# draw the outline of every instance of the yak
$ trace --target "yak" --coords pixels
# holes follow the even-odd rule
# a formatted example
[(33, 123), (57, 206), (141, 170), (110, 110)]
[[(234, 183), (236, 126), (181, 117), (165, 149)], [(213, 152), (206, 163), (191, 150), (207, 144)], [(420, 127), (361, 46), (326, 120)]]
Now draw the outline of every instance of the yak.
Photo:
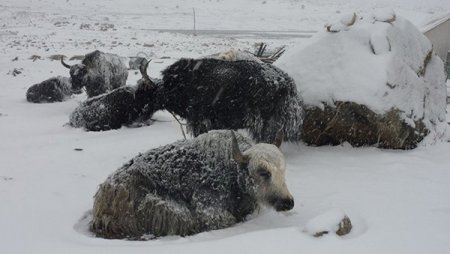
[(147, 75), (143, 76), (144, 82), (148, 86), (147, 92), (154, 110), (167, 110), (178, 115), (186, 120), (188, 132), (196, 136), (213, 129), (247, 129), (253, 138), (259, 142), (268, 142), (274, 138), (277, 131), (281, 128), (284, 132), (286, 141), (300, 141), (302, 121), (304, 115), (301, 96), (297, 92), (296, 85), (292, 78), (276, 67), (266, 63), (244, 60), (228, 61), (210, 58), (202, 59), (181, 59), (165, 69), (162, 73), (163, 77), (159, 83), (152, 82)]
[(90, 53), (86, 54), (81, 64), (69, 65), (64, 62), (63, 58), (60, 59), (63, 66), (69, 69), (72, 82), (72, 89), (79, 90), (85, 87), (88, 97), (93, 97), (104, 93), (125, 85), (128, 75), (128, 69), (122, 58), (114, 54), (106, 53), (97, 50)]
[(140, 79), (136, 86), (126, 86), (117, 88), (111, 91), (86, 100), (80, 104), (71, 114), (69, 118), (69, 124), (73, 127), (82, 127), (89, 131), (103, 131), (120, 128), (124, 125), (147, 125), (154, 112), (153, 97), (154, 86), (153, 88), (144, 80), (149, 80), (153, 83), (161, 82), (156, 79), (150, 79), (142, 68), (147, 68), (148, 64), (141, 64), (140, 68), (141, 72), (145, 79)]
[(99, 188), (95, 195), (90, 228), (96, 236), (112, 239), (124, 238), (138, 240), (150, 235), (154, 237), (169, 235), (179, 235), (184, 236), (227, 227), (243, 221), (261, 205), (266, 205), (278, 211), (291, 210), (294, 206), (294, 200), (285, 183), (285, 159), (279, 148), (282, 141), (282, 135), (279, 131), (274, 144), (261, 143), (255, 144), (248, 138), (228, 130), (214, 130), (189, 140), (180, 141), (150, 150), (134, 158), (111, 175), (107, 179)]
[[(133, 107), (125, 107), (124, 110), (131, 109), (143, 118), (149, 119), (157, 110), (165, 110), (178, 115), (186, 120), (188, 132), (196, 136), (213, 129), (247, 129), (253, 138), (259, 142), (269, 142), (274, 139), (276, 132), (281, 128), (285, 134), (285, 141), (296, 141), (300, 140), (303, 118), (302, 98), (297, 94), (296, 86), (294, 82), (288, 75), (272, 65), (260, 62), (244, 60), (228, 61), (209, 58), (202, 59), (181, 59), (164, 70), (162, 80), (151, 79), (146, 72), (149, 61), (142, 64), (140, 69), (142, 78), (134, 88), (134, 96)], [(98, 105), (103, 108), (103, 104), (94, 104), (84, 103), (82, 111), (87, 113), (98, 112), (97, 119), (122, 119), (127, 120), (113, 125), (118, 129), (123, 124), (128, 124), (130, 119), (126, 118), (113, 118), (114, 111), (104, 111), (97, 110)], [(105, 128), (91, 128), (83, 122), (78, 123), (73, 121), (81, 118), (71, 118), (72, 126), (83, 127), (89, 130), (109, 130), (112, 125), (103, 125)], [(109, 97), (114, 96), (115, 91), (102, 96)], [(114, 104), (121, 104), (121, 102), (110, 101)]]
[(139, 114), (139, 110), (135, 106), (134, 92), (135, 92), (133, 87), (125, 86), (124, 87), (120, 87), (112, 91), (89, 99), (83, 102), (70, 114), (69, 123), (72, 127), (82, 127), (90, 131), (101, 131), (120, 128), (123, 124), (130, 124), (136, 120)]
[(46, 80), (40, 83), (32, 85), (26, 92), (26, 97), (27, 101), (35, 103), (45, 103), (60, 102), (65, 100), (71, 96), (72, 94), (78, 91), (73, 91), (71, 82), (70, 78), (58, 76)]

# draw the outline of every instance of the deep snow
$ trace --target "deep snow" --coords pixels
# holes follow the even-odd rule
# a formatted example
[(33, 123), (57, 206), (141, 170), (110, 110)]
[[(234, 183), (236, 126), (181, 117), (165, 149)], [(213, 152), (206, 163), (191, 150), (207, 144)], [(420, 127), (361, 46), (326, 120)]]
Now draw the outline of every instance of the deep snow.
[[(283, 1), (282, 5), (276, 5), (282, 0), (252, 1), (170, 1), (156, 0), (151, 7), (148, 1), (124, 1), (119, 3), (105, 0), (91, 1), (41, 0), (3, 0), (0, 4), (0, 202), (0, 253), (181, 253), (276, 253), (443, 253), (450, 251), (450, 185), (450, 144), (446, 142), (423, 146), (411, 151), (395, 151), (372, 148), (353, 148), (346, 145), (334, 147), (308, 147), (302, 144), (284, 144), (282, 148), (287, 160), (287, 183), (296, 201), (295, 209), (281, 214), (265, 208), (245, 222), (223, 230), (208, 232), (186, 238), (169, 237), (151, 241), (137, 242), (93, 238), (86, 230), (86, 220), (82, 217), (92, 206), (94, 192), (107, 176), (138, 153), (182, 138), (178, 124), (165, 112), (156, 113), (154, 125), (140, 128), (125, 128), (103, 132), (87, 132), (67, 126), (68, 117), (79, 101), (86, 100), (86, 95), (78, 95), (64, 102), (53, 104), (32, 104), (25, 101), (25, 92), (29, 86), (56, 75), (68, 75), (67, 70), (57, 62), (45, 58), (53, 54), (73, 55), (86, 53), (96, 48), (125, 56), (133, 56), (142, 52), (154, 58), (149, 69), (150, 76), (157, 77), (160, 70), (180, 57), (195, 57), (212, 54), (231, 48), (249, 49), (263, 38), (224, 38), (214, 35), (199, 35), (164, 33), (142, 29), (192, 29), (192, 7), (196, 8), (198, 29), (301, 30), (305, 31), (318, 30), (333, 17), (358, 10), (371, 13), (374, 8), (391, 8), (420, 27), (431, 18), (450, 11), (450, 2), (445, 0), (421, 1), (319, 0)], [(302, 231), (311, 220), (336, 209), (348, 215), (355, 226), (349, 236), (341, 237), (330, 234), (317, 239)], [(292, 45), (308, 39), (302, 38), (268, 36), (269, 46)], [(127, 84), (134, 84), (140, 76), (131, 70)], [(44, 59), (34, 61), (27, 59), (34, 54)], [(15, 67), (23, 73), (16, 76), (10, 75)]]

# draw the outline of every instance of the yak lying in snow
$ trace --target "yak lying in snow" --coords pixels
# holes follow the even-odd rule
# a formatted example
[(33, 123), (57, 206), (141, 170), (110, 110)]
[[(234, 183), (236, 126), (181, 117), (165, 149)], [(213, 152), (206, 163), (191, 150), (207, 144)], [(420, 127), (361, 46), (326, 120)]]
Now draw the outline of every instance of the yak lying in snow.
[(189, 235), (201, 232), (228, 227), (243, 220), (261, 204), (269, 205), (279, 211), (285, 211), (293, 208), (295, 202), (285, 183), (285, 164), (284, 157), (278, 147), (281, 143), (282, 136), (277, 135), (275, 145), (263, 143), (254, 144), (248, 139), (238, 134), (237, 139), (232, 131), (211, 131), (193, 139), (174, 143), (151, 150), (134, 158), (110, 176), (100, 187), (95, 196), (91, 229), (97, 236), (108, 238), (119, 238), (140, 239), (144, 235), (162, 236), (167, 235)]
[[(207, 58), (209, 59), (181, 59), (163, 71), (163, 79), (155, 81), (150, 79), (146, 72), (148, 62), (142, 65), (140, 69), (143, 76), (135, 89), (133, 107), (121, 107), (122, 110), (133, 109), (133, 114), (138, 111), (138, 116), (144, 116), (149, 119), (156, 110), (167, 110), (187, 120), (188, 131), (196, 136), (213, 129), (237, 129), (246, 128), (257, 142), (267, 142), (273, 140), (277, 131), (281, 128), (285, 134), (285, 140), (292, 141), (300, 140), (303, 117), (302, 101), (297, 92), (294, 81), (286, 74), (277, 68), (265, 63), (253, 61), (227, 61)], [(115, 111), (98, 110), (103, 104), (85, 104), (81, 105), (82, 109), (75, 111), (88, 113), (95, 112), (100, 113), (94, 118), (101, 119), (113, 119)], [(92, 128), (83, 122), (76, 122), (79, 118), (71, 118), (71, 126), (84, 127), (89, 130), (106, 130), (111, 129), (112, 124), (97, 128)], [(127, 120), (113, 125), (119, 128), (123, 124), (127, 124), (130, 119), (126, 118), (114, 118)], [(102, 96), (107, 97), (114, 96), (114, 91)], [(122, 104), (112, 100), (108, 100), (115, 104)], [(119, 108), (112, 104), (111, 107)]]
[(237, 129), (246, 128), (257, 142), (267, 142), (273, 139), (280, 128), (285, 132), (285, 141), (296, 141), (300, 140), (303, 115), (302, 100), (298, 94), (294, 81), (285, 73), (272, 65), (260, 62), (239, 60), (235, 61), (227, 61), (215, 59), (181, 59), (163, 71), (163, 78), (160, 84), (154, 84), (144, 75), (144, 79), (155, 92), (151, 96), (155, 110), (162, 109), (167, 110), (187, 120), (187, 131), (196, 136), (213, 129)]
[(28, 89), (26, 93), (26, 97), (27, 101), (35, 103), (56, 102), (60, 102), (65, 100), (75, 92), (72, 89), (71, 81), (70, 78), (62, 77), (63, 76), (58, 76), (49, 79), (37, 84), (35, 84)]
[(93, 131), (100, 131), (120, 128), (124, 124), (128, 124), (133, 122), (139, 114), (139, 110), (135, 106), (134, 91), (136, 90), (132, 87), (124, 86), (107, 93), (91, 98), (83, 102), (71, 113), (69, 123), (72, 127), (83, 127), (88, 130)]
[(88, 97), (92, 97), (125, 85), (128, 74), (127, 66), (121, 58), (114, 54), (104, 53), (97, 50), (86, 55), (81, 64), (76, 64), (71, 66), (65, 63), (61, 57), (61, 61), (62, 65), (70, 70), (70, 74), (72, 81), (72, 88), (75, 90), (85, 87)]
[[(74, 127), (82, 127), (89, 131), (102, 131), (121, 128), (122, 125), (143, 124), (147, 124), (154, 112), (153, 97), (154, 88), (143, 82), (142, 78), (135, 87), (128, 86), (120, 87), (111, 91), (89, 99), (81, 103), (71, 114), (69, 118), (69, 124)], [(143, 69), (148, 66), (145, 64), (140, 67), (142, 74), (149, 80), (150, 79)], [(158, 83), (160, 80), (151, 80), (154, 83)]]

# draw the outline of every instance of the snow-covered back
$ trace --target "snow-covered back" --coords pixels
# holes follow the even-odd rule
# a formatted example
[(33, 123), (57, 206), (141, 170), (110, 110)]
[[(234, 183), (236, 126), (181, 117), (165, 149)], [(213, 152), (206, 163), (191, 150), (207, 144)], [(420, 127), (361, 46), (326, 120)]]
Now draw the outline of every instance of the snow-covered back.
[[(0, 174), (0, 254), (48, 254), (71, 253), (77, 254), (222, 253), (298, 253), (397, 254), (449, 253), (450, 247), (450, 206), (448, 200), (450, 193), (450, 143), (444, 142), (431, 146), (422, 146), (410, 151), (398, 151), (342, 146), (311, 147), (300, 144), (283, 144), (282, 150), (286, 157), (286, 181), (296, 202), (293, 211), (282, 213), (263, 209), (253, 218), (227, 229), (208, 232), (185, 238), (170, 237), (149, 241), (108, 240), (92, 237), (83, 223), (77, 223), (92, 206), (93, 196), (107, 176), (137, 154), (181, 139), (180, 127), (168, 112), (156, 112), (154, 125), (138, 128), (129, 128), (100, 132), (87, 132), (67, 126), (68, 116), (86, 97), (83, 93), (58, 104), (33, 104), (26, 101), (24, 96), (28, 86), (58, 75), (68, 76), (68, 72), (60, 63), (45, 58), (53, 54), (83, 55), (96, 49), (125, 56), (134, 56), (139, 52), (145, 52), (154, 59), (149, 65), (149, 76), (157, 77), (160, 71), (180, 57), (199, 57), (233, 48), (250, 50), (254, 43), (266, 41), (270, 47), (293, 44), (293, 38), (268, 36), (262, 37), (200, 34), (148, 31), (153, 28), (192, 29), (192, 7), (196, 7), (197, 29), (255, 29), (260, 31), (279, 30), (321, 29), (330, 18), (356, 9), (370, 11), (376, 8), (394, 8), (398, 14), (412, 20), (416, 26), (437, 14), (450, 11), (450, 1), (446, 0), (233, 0), (194, 0), (190, 1), (144, 0), (112, 1), (108, 0), (2, 0), (0, 6)], [(333, 208), (340, 208), (350, 217), (353, 227), (351, 233), (343, 238), (330, 234), (318, 239), (303, 232), (310, 221)], [(134, 85), (141, 75), (130, 70), (127, 83)], [(99, 31), (105, 23), (114, 25), (115, 30)], [(7, 73), (15, 68), (22, 69), (22, 74), (15, 76)], [(28, 60), (34, 54), (42, 56), (43, 60)]]
[[(446, 92), (445, 81), (445, 75), (442, 61), (432, 51), (432, 46), (429, 40), (411, 23), (392, 12), (384, 12), (370, 16), (348, 15), (331, 24), (327, 25), (327, 31), (320, 32), (307, 46), (302, 45), (289, 49), (275, 64), (293, 77), (304, 100), (305, 105), (321, 107), (325, 104), (333, 106), (336, 101), (350, 101), (365, 105), (378, 114), (382, 114), (394, 108), (400, 110), (403, 119), (408, 123), (422, 119), (429, 128), (434, 123), (445, 121), (445, 96)], [(352, 17), (356, 19), (352, 23)]]
[(250, 61), (255, 61), (261, 63), (263, 62), (257, 57), (250, 53), (250, 52), (233, 49), (229, 50), (210, 55), (205, 57), (206, 58), (211, 58), (224, 60), (231, 61), (245, 60)]

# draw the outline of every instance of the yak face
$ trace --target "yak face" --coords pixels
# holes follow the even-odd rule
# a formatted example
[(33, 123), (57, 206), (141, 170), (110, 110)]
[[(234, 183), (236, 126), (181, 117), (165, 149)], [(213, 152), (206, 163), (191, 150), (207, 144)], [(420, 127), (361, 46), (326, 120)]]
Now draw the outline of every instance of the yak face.
[(88, 69), (86, 65), (82, 64), (76, 64), (70, 67), (70, 74), (72, 82), (72, 90), (77, 91), (81, 90), (85, 84), (84, 79), (85, 81), (85, 78), (88, 73)]
[(277, 134), (277, 138), (274, 144), (260, 143), (251, 147), (242, 153), (239, 150), (235, 136), (232, 134), (232, 144), (233, 158), (238, 162), (242, 164), (246, 164), (251, 178), (253, 179), (255, 186), (256, 197), (258, 201), (273, 207), (278, 211), (284, 211), (291, 210), (294, 206), (294, 200), (287, 187), (285, 180), (285, 159), (279, 148), (282, 139), (283, 139), (282, 135)]

